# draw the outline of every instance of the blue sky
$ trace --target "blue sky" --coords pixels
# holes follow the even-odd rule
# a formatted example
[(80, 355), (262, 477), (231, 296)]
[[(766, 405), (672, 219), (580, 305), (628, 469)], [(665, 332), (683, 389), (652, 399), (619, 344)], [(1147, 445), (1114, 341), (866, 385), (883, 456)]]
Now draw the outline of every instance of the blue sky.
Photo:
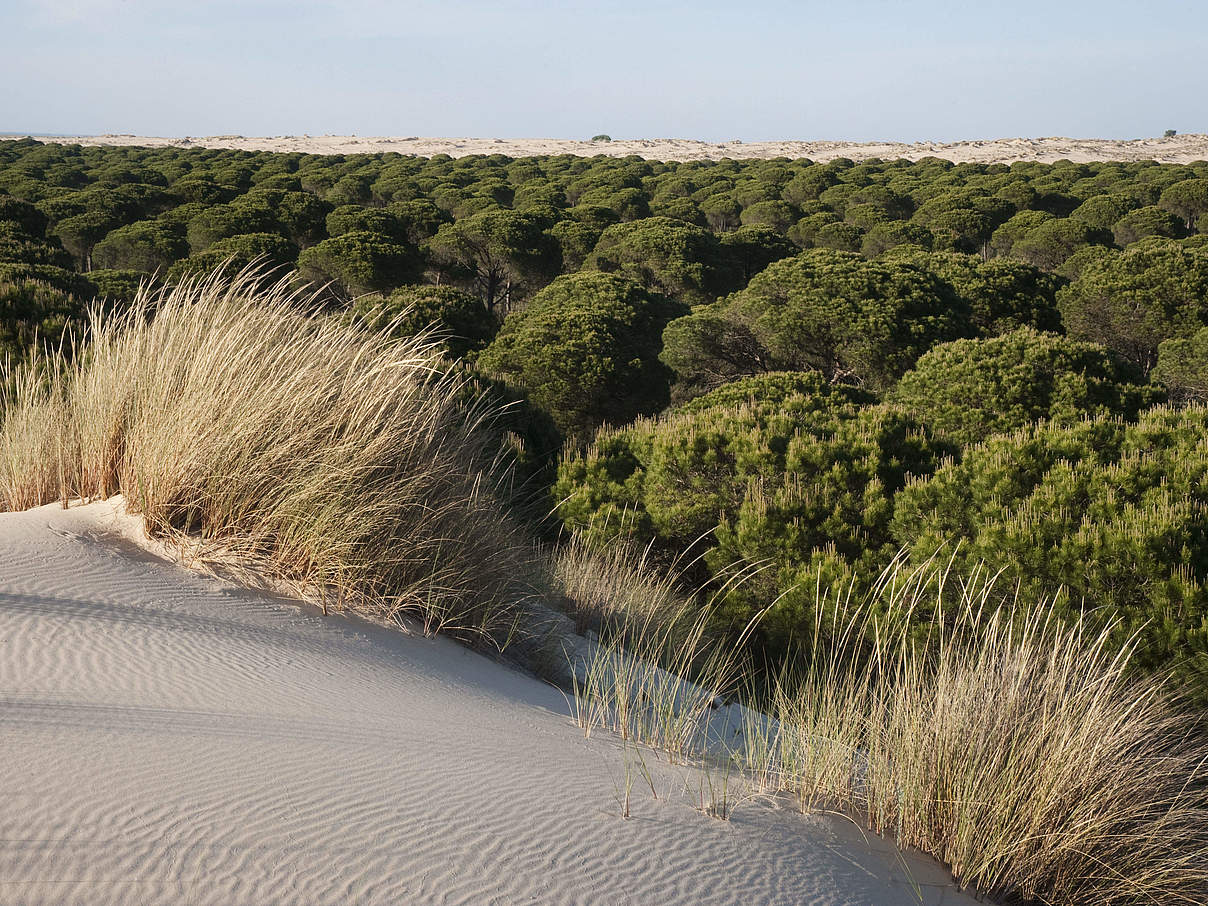
[(0, 0), (0, 130), (63, 133), (121, 132), (159, 135), (351, 133), (365, 135), (588, 136), (741, 139), (931, 140), (1056, 135), (1128, 138), (1160, 134), (1164, 130), (1208, 132), (1208, 0), (1015, 0), (913, 0), (799, 0), (540, 2), (532, 0), (294, 0)]

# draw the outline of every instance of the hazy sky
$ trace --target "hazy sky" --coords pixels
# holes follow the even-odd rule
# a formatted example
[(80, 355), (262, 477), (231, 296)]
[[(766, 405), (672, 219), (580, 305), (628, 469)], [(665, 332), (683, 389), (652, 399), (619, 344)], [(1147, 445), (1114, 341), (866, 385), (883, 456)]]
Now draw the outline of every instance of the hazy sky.
[(508, 0), (0, 0), (0, 131), (198, 135), (339, 134), (522, 137), (688, 137), (715, 140), (807, 139), (912, 140), (1061, 135), (1127, 138), (1159, 134), (1166, 129), (1208, 132), (1208, 0), (912, 0), (644, 0), (543, 2)]

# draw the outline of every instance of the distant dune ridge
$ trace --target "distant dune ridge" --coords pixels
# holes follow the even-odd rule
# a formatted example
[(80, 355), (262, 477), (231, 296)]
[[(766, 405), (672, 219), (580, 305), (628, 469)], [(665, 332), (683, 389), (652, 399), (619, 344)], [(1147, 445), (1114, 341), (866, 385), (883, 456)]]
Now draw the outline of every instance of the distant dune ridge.
[(953, 142), (871, 142), (813, 141), (711, 142), (671, 138), (600, 141), (541, 138), (508, 138), (372, 137), (329, 135), (290, 135), (263, 137), (224, 135), (201, 137), (158, 137), (117, 134), (93, 136), (34, 136), (42, 141), (91, 145), (176, 146), (322, 154), (346, 154), (395, 152), (425, 156), (444, 154), (452, 156), (503, 154), (512, 157), (571, 154), (576, 155), (638, 156), (649, 160), (676, 161), (731, 158), (808, 158), (820, 162), (842, 157), (858, 160), (871, 158), (915, 160), (930, 156), (958, 162), (999, 163), (1030, 161), (1049, 163), (1064, 159), (1076, 162), (1153, 160), (1164, 163), (1186, 163), (1208, 159), (1208, 134), (1194, 133), (1127, 140), (1057, 137), (968, 140)]

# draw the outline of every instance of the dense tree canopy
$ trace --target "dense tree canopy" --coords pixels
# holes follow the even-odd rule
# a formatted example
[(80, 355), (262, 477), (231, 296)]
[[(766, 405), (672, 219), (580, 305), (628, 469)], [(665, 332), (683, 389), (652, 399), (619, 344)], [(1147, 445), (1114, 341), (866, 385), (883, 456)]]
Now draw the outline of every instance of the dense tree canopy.
[(1066, 329), (1072, 337), (1101, 343), (1147, 371), (1156, 363), (1159, 344), (1165, 339), (1189, 337), (1208, 324), (1208, 253), (1186, 249), (1171, 241), (1151, 240), (1123, 252), (1092, 260), (1072, 283), (1058, 293), (1058, 303)]
[(113, 230), (92, 249), (92, 260), (95, 265), (104, 268), (128, 269), (151, 273), (165, 269), (174, 262), (187, 254), (189, 247), (181, 231), (170, 226), (148, 221), (143, 221)]
[(386, 296), (371, 294), (358, 298), (349, 310), (350, 316), (375, 329), (390, 328), (392, 334), (399, 337), (415, 336), (426, 330), (434, 331), (433, 336), (452, 357), (461, 358), (486, 346), (496, 334), (496, 324), (481, 301), (473, 295), (449, 286), (403, 286)]
[(719, 240), (708, 231), (671, 218), (653, 217), (631, 223), (616, 224), (603, 231), (587, 263), (592, 268), (626, 277), (653, 291), (690, 303), (706, 301), (716, 293), (724, 276)]
[(489, 310), (506, 312), (518, 301), (556, 275), (559, 265), (557, 243), (543, 231), (541, 222), (533, 215), (506, 211), (486, 211), (441, 226), (429, 242), (430, 251), (437, 262), (452, 267), (449, 278), (456, 280), (463, 276)]
[(666, 406), (669, 394), (670, 373), (659, 360), (662, 330), (668, 321), (684, 312), (683, 306), (616, 275), (586, 272), (559, 278), (533, 298), (525, 309), (508, 315), (498, 336), (478, 359), (482, 368), (524, 389), (529, 398), (549, 412), (565, 433), (583, 432), (605, 423), (621, 424)]
[(604, 537), (628, 530), (673, 551), (701, 545), (708, 573), (722, 577), (734, 569), (764, 567), (761, 573), (728, 596), (724, 612), (740, 626), (772, 599), (779, 602), (761, 624), (766, 642), (780, 652), (809, 617), (815, 579), (827, 582), (881, 569), (892, 555), (889, 531), (893, 492), (904, 484), (907, 474), (927, 473), (936, 466), (940, 451), (909, 416), (895, 408), (869, 405), (871, 398), (858, 389), (830, 384), (815, 373), (771, 374), (743, 379), (657, 419), (601, 433), (592, 447), (562, 463), (553, 493), (565, 523)]
[[(829, 381), (844, 381), (879, 389), (887, 387), (933, 344), (970, 334), (969, 310), (946, 283), (908, 264), (870, 262), (853, 253), (814, 250), (775, 262), (752, 279), (746, 288), (719, 305), (703, 309), (669, 328), (664, 359), (684, 381), (708, 386), (743, 374), (780, 370), (818, 370)], [(716, 345), (726, 338), (734, 338), (734, 349), (702, 350), (702, 342)]]
[(1174, 666), (1182, 677), (1197, 684), (1201, 697), (1208, 693), (1208, 514), (1201, 491), (1208, 472), (1208, 409), (1195, 407), (1184, 410), (1153, 409), (1132, 425), (1106, 416), (1067, 426), (1052, 424), (1026, 428), (965, 450), (959, 462), (947, 463), (931, 477), (915, 480), (896, 496), (893, 521), (894, 539), (922, 551), (949, 548), (959, 572), (983, 561), (993, 570), (1005, 570), (1001, 582), (1036, 601), (1066, 589), (1070, 608), (1120, 620), (1118, 637), (1140, 630), (1145, 641), (1141, 659), (1151, 669)]
[(962, 445), (978, 442), (993, 434), (1016, 430), (1040, 419), (1068, 423), (1092, 415), (1115, 414), (1133, 418), (1140, 409), (1160, 401), (1161, 394), (1145, 384), (1140, 373), (1118, 361), (1103, 347), (1025, 328), (990, 339), (960, 340), (939, 345), (923, 355), (889, 395), (944, 439)]
[(348, 300), (368, 292), (388, 292), (399, 286), (419, 279), (421, 265), (418, 253), (414, 247), (396, 242), (380, 234), (364, 231), (353, 231), (323, 241), (301, 253), (298, 260), (298, 270), (302, 279), (327, 286), (338, 299)]
[(1208, 403), (1208, 326), (1188, 337), (1167, 339), (1159, 345), (1157, 363), (1152, 372), (1153, 379), (1168, 388), (1171, 399), (1182, 402)]

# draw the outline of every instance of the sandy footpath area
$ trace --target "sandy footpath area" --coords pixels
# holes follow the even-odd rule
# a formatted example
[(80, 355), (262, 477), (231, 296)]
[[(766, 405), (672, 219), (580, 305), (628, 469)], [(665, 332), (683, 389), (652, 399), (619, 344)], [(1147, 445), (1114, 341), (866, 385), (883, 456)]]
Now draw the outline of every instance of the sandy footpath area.
[(504, 904), (808, 904), (854, 906), (972, 903), (936, 864), (865, 836), (843, 818), (799, 815), (785, 804), (756, 798), (742, 804), (728, 823), (693, 808), (699, 776), (694, 769), (651, 762), (659, 801), (635, 786), (630, 821), (618, 814), (625, 765), (620, 743), (607, 735), (583, 739), (559, 690), (444, 639), (427, 639), (313, 611), (290, 601), (244, 590), (158, 558), (137, 542), (138, 523), (107, 502), (63, 510), (55, 506), (0, 516), (0, 903), (7, 904)]
[(1185, 163), (1208, 159), (1208, 134), (1192, 134), (1130, 140), (1082, 139), (1058, 137), (904, 143), (896, 142), (855, 143), (830, 141), (710, 142), (682, 139), (640, 139), (603, 142), (557, 139), (444, 138), (415, 137), (301, 136), (247, 137), (236, 135), (179, 138), (109, 134), (100, 136), (38, 137), (42, 141), (98, 145), (175, 146), (324, 154), (348, 154), (394, 152), (424, 156), (446, 154), (455, 157), (477, 154), (502, 154), (512, 157), (562, 154), (623, 156), (636, 155), (650, 160), (680, 161), (700, 159), (789, 157), (825, 161), (844, 156), (857, 161), (871, 157), (914, 160), (931, 156), (959, 162), (1008, 163), (1019, 161), (1053, 162), (1064, 158), (1076, 162), (1153, 160), (1166, 163)]

